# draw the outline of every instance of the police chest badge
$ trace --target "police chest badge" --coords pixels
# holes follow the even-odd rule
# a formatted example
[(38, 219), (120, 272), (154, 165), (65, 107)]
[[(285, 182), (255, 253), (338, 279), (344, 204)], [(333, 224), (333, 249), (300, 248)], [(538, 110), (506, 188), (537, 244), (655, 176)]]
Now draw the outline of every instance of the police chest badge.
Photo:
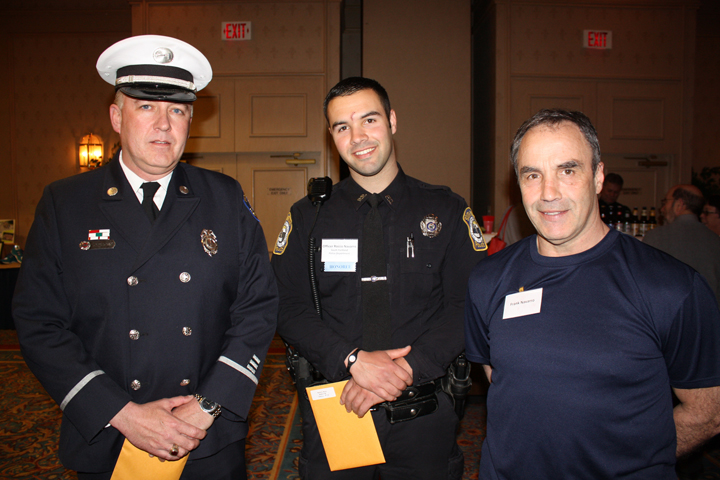
[(471, 209), (467, 207), (464, 212), (463, 217), (463, 221), (467, 224), (469, 235), (475, 251), (483, 251), (487, 249), (487, 245), (484, 240), (481, 229)]
[(441, 232), (442, 225), (437, 216), (433, 214), (427, 214), (423, 219), (420, 224), (421, 230), (424, 236), (431, 238), (435, 237)]
[(292, 230), (292, 220), (290, 212), (289, 212), (284, 223), (281, 231), (278, 236), (274, 250), (273, 249), (273, 254), (278, 255), (282, 255), (287, 247), (289, 236)]
[(88, 240), (80, 242), (79, 246), (82, 250), (101, 249), (114, 249), (116, 244), (114, 240), (110, 239), (110, 229), (97, 229), (95, 230), (89, 230), (88, 235)]
[(217, 238), (213, 231), (209, 229), (203, 229), (201, 233), (201, 243), (205, 252), (211, 257), (217, 253), (218, 249)]

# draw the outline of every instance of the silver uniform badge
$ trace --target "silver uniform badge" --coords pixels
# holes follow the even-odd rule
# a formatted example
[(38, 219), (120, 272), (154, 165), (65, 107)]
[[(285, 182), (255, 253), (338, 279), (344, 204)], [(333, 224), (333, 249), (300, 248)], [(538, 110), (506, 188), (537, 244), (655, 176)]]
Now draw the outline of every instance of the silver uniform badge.
[(437, 216), (433, 214), (427, 214), (423, 219), (420, 224), (421, 230), (424, 236), (431, 238), (435, 237), (441, 232), (442, 225)]
[(218, 249), (217, 238), (213, 231), (209, 229), (203, 229), (201, 233), (201, 241), (204, 251), (211, 257), (217, 253)]

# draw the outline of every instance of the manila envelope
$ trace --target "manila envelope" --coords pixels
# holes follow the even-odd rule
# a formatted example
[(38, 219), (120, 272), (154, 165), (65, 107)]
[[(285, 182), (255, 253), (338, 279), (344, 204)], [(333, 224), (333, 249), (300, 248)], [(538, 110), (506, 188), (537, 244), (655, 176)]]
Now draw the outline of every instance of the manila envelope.
[(386, 463), (374, 423), (370, 412), (360, 419), (354, 412), (347, 413), (344, 406), (340, 404), (340, 396), (347, 381), (316, 386), (307, 388), (308, 395), (331, 471), (341, 470), (358, 467)]
[(181, 475), (188, 458), (188, 455), (176, 461), (166, 461), (162, 462), (156, 457), (150, 457), (148, 453), (137, 448), (125, 439), (123, 446), (112, 475), (111, 480), (178, 480)]

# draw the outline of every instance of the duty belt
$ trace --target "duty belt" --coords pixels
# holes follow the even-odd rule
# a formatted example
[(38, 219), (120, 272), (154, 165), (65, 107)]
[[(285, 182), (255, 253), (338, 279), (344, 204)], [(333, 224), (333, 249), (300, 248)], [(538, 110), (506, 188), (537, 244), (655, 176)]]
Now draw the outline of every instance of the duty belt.
[(442, 383), (441, 379), (437, 379), (418, 385), (408, 386), (395, 401), (389, 402), (388, 401), (378, 404), (376, 408), (381, 408), (385, 409), (389, 422), (393, 424), (414, 419), (435, 412), (438, 408), (438, 404), (437, 393), (442, 390)]

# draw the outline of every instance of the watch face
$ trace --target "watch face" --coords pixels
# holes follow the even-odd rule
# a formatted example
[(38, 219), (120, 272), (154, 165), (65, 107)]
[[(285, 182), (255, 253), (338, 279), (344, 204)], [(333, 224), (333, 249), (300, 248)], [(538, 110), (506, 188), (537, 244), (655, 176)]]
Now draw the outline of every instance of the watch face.
[(217, 403), (209, 400), (205, 398), (205, 399), (202, 400), (201, 405), (202, 409), (205, 411), (211, 412), (217, 408)]

